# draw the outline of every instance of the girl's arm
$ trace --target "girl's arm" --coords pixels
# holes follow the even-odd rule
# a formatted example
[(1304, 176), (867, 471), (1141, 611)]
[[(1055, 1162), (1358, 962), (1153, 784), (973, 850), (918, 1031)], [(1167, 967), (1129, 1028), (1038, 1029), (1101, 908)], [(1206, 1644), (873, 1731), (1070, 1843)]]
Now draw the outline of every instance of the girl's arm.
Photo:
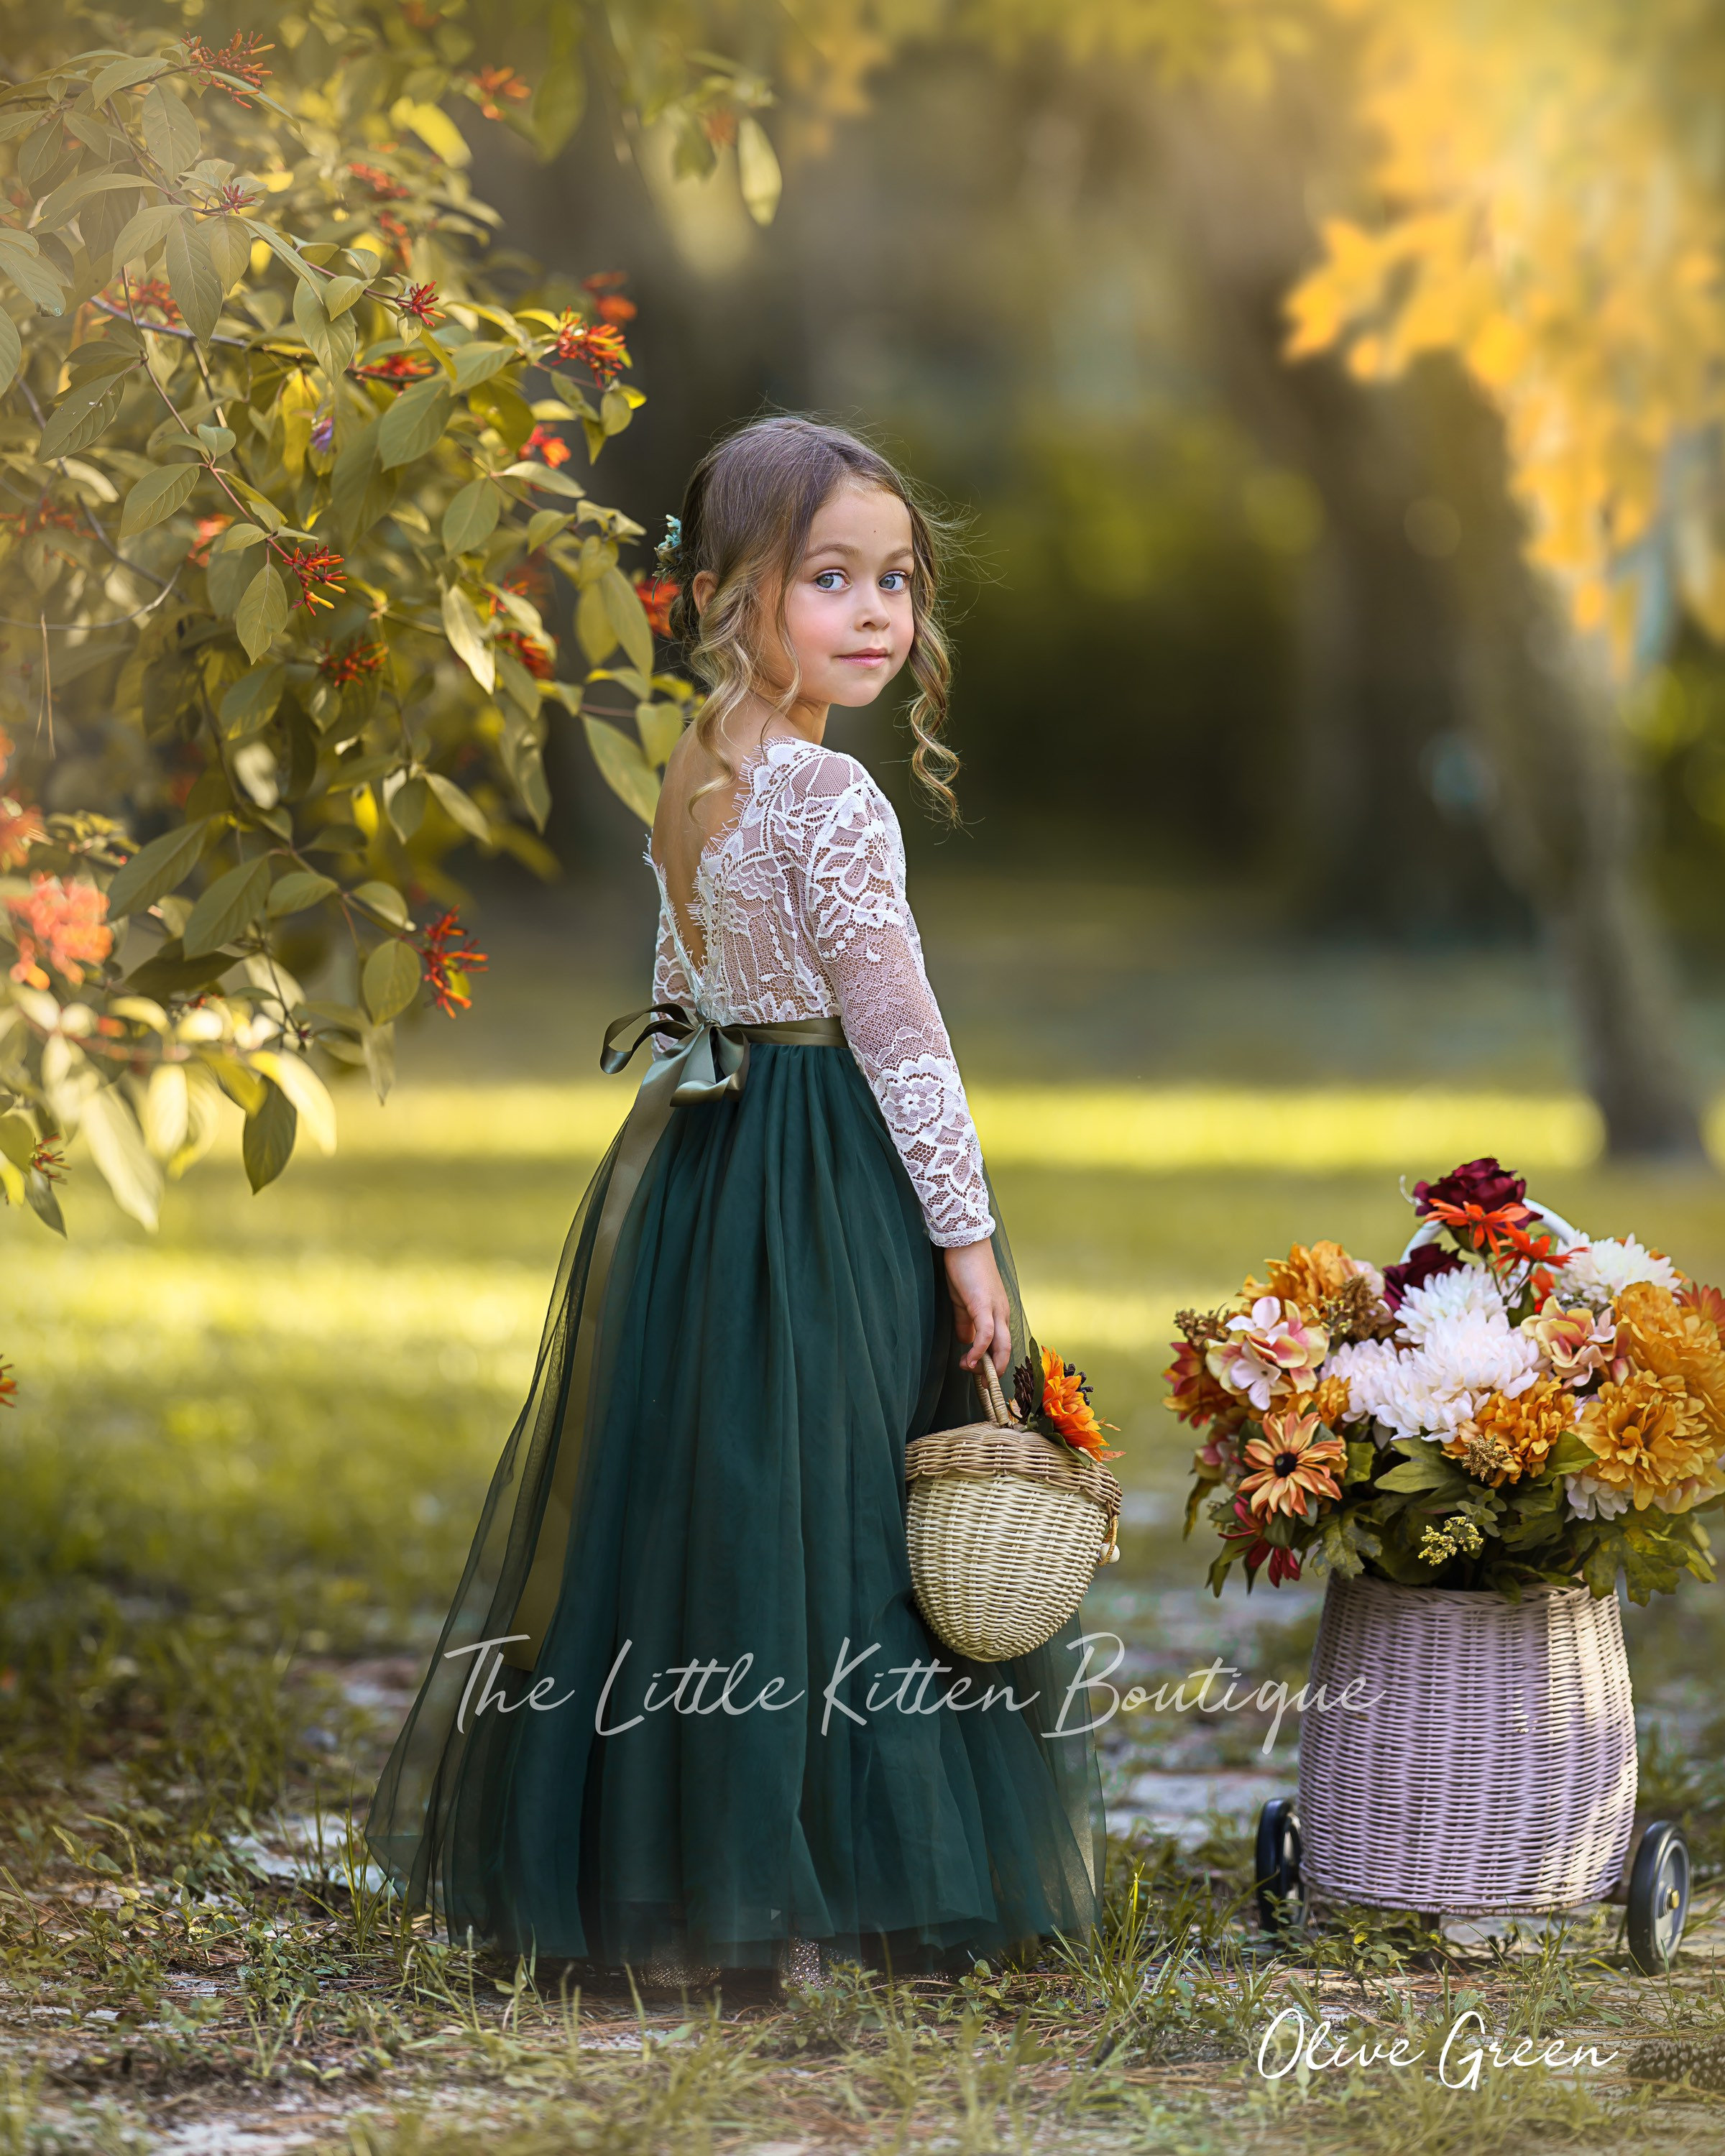
[(947, 1253), (946, 1270), (967, 1368), (988, 1351), (1002, 1369), (1009, 1358), (1009, 1305), (989, 1240), (994, 1230), (979, 1145), (944, 1022), (927, 978), (920, 940), (906, 895), (904, 854), (896, 817), (877, 787), (853, 760), (834, 754), (813, 760), (799, 793), (804, 918), (855, 1056), (920, 1199), (930, 1240)]

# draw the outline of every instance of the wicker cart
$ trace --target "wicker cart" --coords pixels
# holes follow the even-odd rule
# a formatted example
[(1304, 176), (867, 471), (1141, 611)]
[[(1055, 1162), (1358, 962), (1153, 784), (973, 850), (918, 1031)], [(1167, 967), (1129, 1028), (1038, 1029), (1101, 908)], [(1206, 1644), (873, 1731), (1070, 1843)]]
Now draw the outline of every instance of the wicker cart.
[(1681, 1938), (1690, 1895), (1690, 1860), (1681, 1828), (1666, 1821), (1646, 1825), (1625, 1880), (1637, 1799), (1635, 1738), (1629, 1674), (1616, 1598), (1594, 1599), (1584, 1587), (1529, 1589), (1517, 1603), (1494, 1593), (1401, 1587), (1371, 1578), (1330, 1580), (1301, 1727), (1298, 1800), (1272, 1799), (1259, 1816), (1255, 1863), (1259, 1915), (1267, 1930), (1283, 1932), (1307, 1900), (1368, 1904), (1431, 1916), (1548, 1913), (1600, 1901), (1626, 1902), (1628, 1950), (1644, 1974), (1666, 1969)]

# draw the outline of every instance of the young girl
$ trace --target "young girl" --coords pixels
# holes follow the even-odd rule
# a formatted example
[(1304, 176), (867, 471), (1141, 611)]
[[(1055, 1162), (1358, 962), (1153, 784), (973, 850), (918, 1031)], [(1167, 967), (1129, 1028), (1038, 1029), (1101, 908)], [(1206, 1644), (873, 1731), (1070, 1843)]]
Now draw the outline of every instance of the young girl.
[(904, 1447), (919, 1434), (977, 1419), (971, 1373), (984, 1354), (1003, 1370), (1028, 1347), (971, 1117), (905, 896), (903, 850), (892, 809), (860, 764), (824, 742), (829, 707), (867, 706), (908, 665), (916, 778), (949, 815), (955, 759), (939, 741), (950, 669), (937, 623), (936, 535), (896, 470), (839, 429), (787, 417), (747, 425), (708, 455), (689, 484), (674, 562), (683, 633), (711, 695), (669, 762), (649, 855), (660, 891), (653, 1009), (610, 1029), (607, 1069), (650, 1038), (656, 1059), (570, 1230), (527, 1403), (503, 1455), (430, 1672), (384, 1772), (368, 1827), (372, 1846), (414, 1907), (434, 1907), (454, 1937), (675, 1980), (744, 1969), (809, 1971), (819, 1950), (906, 1969), (950, 1968), (1088, 1928), (1101, 1893), (1101, 1796), (1091, 1738), (1056, 1727), (1076, 1669), (1072, 1625), (1034, 1656), (981, 1668), (936, 1647), (913, 1604), (905, 1535)]

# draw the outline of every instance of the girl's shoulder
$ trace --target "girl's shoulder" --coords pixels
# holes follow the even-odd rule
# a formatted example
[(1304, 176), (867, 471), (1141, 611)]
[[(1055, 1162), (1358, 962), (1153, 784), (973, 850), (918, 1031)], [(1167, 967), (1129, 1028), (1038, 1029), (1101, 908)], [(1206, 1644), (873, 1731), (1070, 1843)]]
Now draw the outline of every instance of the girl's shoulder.
[(789, 814), (822, 819), (839, 809), (895, 822), (891, 805), (868, 768), (854, 756), (820, 743), (793, 740), (773, 742), (769, 748), (769, 782), (777, 803)]

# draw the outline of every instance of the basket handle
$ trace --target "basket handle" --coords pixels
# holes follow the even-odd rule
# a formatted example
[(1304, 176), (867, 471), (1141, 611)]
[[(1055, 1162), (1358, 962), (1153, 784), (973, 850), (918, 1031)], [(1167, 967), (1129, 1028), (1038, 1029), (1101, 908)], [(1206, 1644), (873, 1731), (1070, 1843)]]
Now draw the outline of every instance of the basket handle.
[(996, 1427), (1004, 1429), (1016, 1427), (1009, 1412), (992, 1354), (985, 1352), (973, 1373), (982, 1404), (990, 1422)]

